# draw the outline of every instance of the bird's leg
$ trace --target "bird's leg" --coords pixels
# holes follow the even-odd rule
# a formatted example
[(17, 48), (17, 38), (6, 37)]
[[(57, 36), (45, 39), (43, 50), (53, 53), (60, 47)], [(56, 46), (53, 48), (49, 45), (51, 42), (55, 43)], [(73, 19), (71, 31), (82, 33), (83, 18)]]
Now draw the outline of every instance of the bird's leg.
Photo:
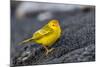
[(49, 49), (45, 46), (42, 46), (45, 48), (46, 52), (46, 57), (49, 53), (50, 52), (51, 52), (55, 49), (53, 48)]
[(53, 51), (55, 49), (53, 48), (49, 49), (48, 48), (48, 52), (47, 50), (46, 55), (48, 55), (48, 53)]

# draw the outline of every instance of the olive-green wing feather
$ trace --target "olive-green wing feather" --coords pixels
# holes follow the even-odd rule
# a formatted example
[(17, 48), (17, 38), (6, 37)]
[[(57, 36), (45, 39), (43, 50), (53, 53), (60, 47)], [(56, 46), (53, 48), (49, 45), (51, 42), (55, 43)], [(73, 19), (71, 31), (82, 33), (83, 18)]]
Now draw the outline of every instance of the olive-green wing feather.
[(43, 28), (34, 33), (32, 39), (35, 39), (33, 40), (38, 39), (46, 35), (48, 35), (54, 31), (50, 28), (51, 27), (45, 26)]

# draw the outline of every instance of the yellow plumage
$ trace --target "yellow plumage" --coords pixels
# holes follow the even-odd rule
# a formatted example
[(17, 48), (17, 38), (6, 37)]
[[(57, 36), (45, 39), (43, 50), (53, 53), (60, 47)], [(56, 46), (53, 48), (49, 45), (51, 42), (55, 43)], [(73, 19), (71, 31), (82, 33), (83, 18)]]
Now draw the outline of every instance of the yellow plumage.
[(53, 45), (60, 36), (61, 34), (61, 29), (59, 23), (59, 21), (57, 20), (53, 20), (49, 21), (49, 23), (47, 25), (43, 26), (44, 27), (32, 34), (34, 35), (32, 37), (28, 39), (23, 41), (20, 43), (18, 44), (23, 44), (29, 42), (34, 42), (43, 46), (46, 50), (46, 55), (54, 49), (48, 49), (47, 46), (49, 46)]

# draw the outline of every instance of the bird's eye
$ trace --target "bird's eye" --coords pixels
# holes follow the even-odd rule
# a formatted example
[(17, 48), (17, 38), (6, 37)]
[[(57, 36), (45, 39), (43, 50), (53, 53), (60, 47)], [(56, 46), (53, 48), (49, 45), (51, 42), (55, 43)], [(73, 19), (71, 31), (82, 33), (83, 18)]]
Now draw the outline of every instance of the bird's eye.
[(56, 26), (54, 24), (51, 26)]

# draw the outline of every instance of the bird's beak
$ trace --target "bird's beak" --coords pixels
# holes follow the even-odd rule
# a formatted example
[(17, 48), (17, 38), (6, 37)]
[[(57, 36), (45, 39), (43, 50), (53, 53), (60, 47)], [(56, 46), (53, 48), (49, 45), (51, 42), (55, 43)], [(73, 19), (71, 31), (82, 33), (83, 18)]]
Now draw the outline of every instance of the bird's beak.
[(56, 23), (55, 26), (59, 26), (59, 23)]

